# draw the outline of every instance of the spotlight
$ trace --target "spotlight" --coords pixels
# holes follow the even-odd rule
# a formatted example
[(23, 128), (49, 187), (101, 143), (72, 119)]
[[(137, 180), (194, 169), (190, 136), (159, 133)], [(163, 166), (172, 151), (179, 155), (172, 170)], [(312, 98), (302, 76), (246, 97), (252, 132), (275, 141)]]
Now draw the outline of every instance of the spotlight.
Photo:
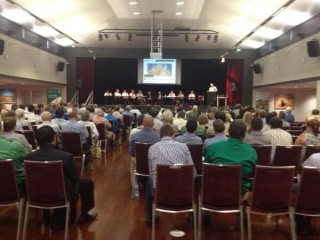
[(102, 41), (103, 40), (103, 36), (100, 32), (98, 36), (99, 41)]
[(208, 35), (207, 38), (208, 42), (211, 38), (211, 35)]
[(195, 41), (198, 41), (200, 37), (200, 35), (198, 34), (195, 39)]
[(241, 48), (239, 47), (235, 50), (238, 52), (242, 51), (241, 50)]
[(120, 34), (116, 34), (117, 41), (118, 39), (120, 42), (121, 39), (119, 35)]
[(225, 62), (225, 58), (223, 56), (221, 59), (221, 63), (224, 63)]
[(185, 34), (185, 42), (188, 42), (189, 38), (188, 34)]
[(128, 41), (131, 41), (132, 39), (132, 33), (129, 33), (128, 37)]
[(93, 60), (96, 60), (96, 55), (94, 54), (93, 56)]
[(218, 35), (214, 35), (213, 40), (213, 41), (215, 44), (218, 40)]
[(105, 39), (109, 39), (107, 38), (109, 37), (107, 33), (104, 34)]

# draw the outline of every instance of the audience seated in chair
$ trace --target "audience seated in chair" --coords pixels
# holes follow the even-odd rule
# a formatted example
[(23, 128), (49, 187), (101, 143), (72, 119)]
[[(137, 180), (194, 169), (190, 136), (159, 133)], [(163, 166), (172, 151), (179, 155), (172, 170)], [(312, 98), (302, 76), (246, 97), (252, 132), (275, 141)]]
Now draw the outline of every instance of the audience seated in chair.
[[(49, 161), (62, 160), (65, 177), (66, 190), (68, 198), (70, 201), (70, 223), (74, 223), (77, 215), (76, 211), (78, 196), (80, 194), (81, 202), (81, 213), (78, 222), (80, 224), (93, 222), (97, 216), (96, 212), (90, 215), (88, 212), (94, 207), (94, 197), (93, 193), (94, 185), (91, 179), (84, 178), (80, 178), (74, 163), (72, 154), (55, 149), (56, 139), (53, 129), (49, 126), (45, 126), (38, 129), (36, 136), (38, 142), (41, 148), (25, 156), (27, 160), (40, 161)], [(55, 210), (51, 218), (49, 212), (45, 212), (44, 217), (44, 221), (51, 221), (51, 226), (53, 230), (62, 230), (64, 227), (64, 210)]]

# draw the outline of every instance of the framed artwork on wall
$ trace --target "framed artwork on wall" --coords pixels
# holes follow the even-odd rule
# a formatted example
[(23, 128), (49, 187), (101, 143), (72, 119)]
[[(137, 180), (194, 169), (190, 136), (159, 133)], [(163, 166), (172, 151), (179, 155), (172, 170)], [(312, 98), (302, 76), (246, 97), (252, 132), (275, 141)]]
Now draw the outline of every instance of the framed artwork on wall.
[(286, 109), (288, 107), (292, 107), (294, 110), (295, 104), (295, 95), (293, 94), (275, 94), (274, 105), (274, 109)]
[(16, 92), (13, 90), (6, 90), (2, 89), (4, 90), (0, 90), (0, 102), (3, 103), (16, 103)]

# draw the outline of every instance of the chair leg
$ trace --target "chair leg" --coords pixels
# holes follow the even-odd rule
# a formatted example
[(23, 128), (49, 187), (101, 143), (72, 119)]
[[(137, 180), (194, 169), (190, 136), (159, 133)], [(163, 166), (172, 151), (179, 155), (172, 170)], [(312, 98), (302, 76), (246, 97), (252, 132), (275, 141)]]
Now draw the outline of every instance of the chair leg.
[(21, 239), (21, 232), (23, 216), (23, 211), (24, 201), (22, 198), (19, 204), (19, 215), (18, 224), (17, 231), (17, 235), (16, 239), (19, 240)]
[(247, 207), (246, 210), (247, 214), (248, 228), (248, 240), (252, 240), (252, 236), (251, 225), (251, 218), (250, 211), (250, 207)]
[(26, 206), (26, 210), (25, 215), (23, 229), (22, 240), (26, 240), (26, 233), (28, 220), (29, 210), (29, 203), (27, 202)]
[(241, 236), (241, 240), (244, 240), (244, 207), (242, 206), (240, 206), (240, 228), (241, 234), (240, 232)]
[(135, 170), (134, 173), (134, 181), (132, 183), (132, 193), (131, 198), (133, 201), (134, 197), (134, 191), (136, 179), (135, 176)]
[(66, 209), (66, 218), (65, 227), (65, 231), (64, 240), (68, 240), (69, 224), (70, 207), (70, 204), (68, 201)]
[(198, 215), (198, 239), (201, 240), (202, 222), (202, 208), (201, 208), (202, 206), (200, 202), (200, 198), (199, 200), (199, 204)]
[(194, 205), (193, 208), (193, 215), (194, 229), (194, 239), (197, 240), (198, 235), (197, 226), (197, 218), (196, 209), (196, 205)]
[(155, 204), (153, 204), (152, 209), (152, 240), (155, 240), (155, 217), (156, 219), (155, 212)]
[(296, 240), (296, 234), (295, 221), (294, 212), (293, 208), (290, 208), (289, 213), (290, 226), (291, 232), (291, 238), (292, 240)]

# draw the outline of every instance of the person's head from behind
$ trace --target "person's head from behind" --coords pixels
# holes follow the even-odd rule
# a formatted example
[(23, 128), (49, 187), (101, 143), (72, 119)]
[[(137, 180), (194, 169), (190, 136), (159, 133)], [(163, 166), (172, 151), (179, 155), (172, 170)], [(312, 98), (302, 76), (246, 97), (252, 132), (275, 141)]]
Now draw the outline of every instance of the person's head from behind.
[(263, 127), (263, 122), (261, 118), (259, 117), (254, 117), (251, 121), (250, 128), (251, 126), (251, 130), (256, 131), (261, 131)]
[(270, 122), (271, 118), (275, 117), (278, 115), (274, 112), (271, 112), (267, 114), (266, 119), (266, 123), (270, 125)]
[(15, 131), (16, 127), (16, 119), (17, 118), (13, 117), (9, 116), (11, 117), (5, 117), (3, 120), (3, 131), (6, 132)]
[(286, 113), (291, 113), (292, 111), (292, 106), (291, 108), (290, 106), (286, 108)]
[(282, 128), (283, 123), (281, 119), (282, 118), (277, 117), (273, 117), (270, 119), (270, 123), (271, 129), (280, 128)]
[(82, 110), (84, 111), (80, 111), (80, 116), (81, 120), (85, 122), (90, 120), (90, 112), (87, 110)]
[(43, 111), (45, 112), (42, 112), (40, 116), (41, 116), (42, 121), (51, 121), (52, 117), (51, 118), (51, 113), (47, 111)]
[(53, 128), (49, 126), (44, 126), (42, 127), (37, 129), (35, 136), (39, 145), (41, 146), (47, 144), (51, 144), (49, 143), (55, 144), (55, 134)]
[(164, 124), (160, 129), (160, 136), (161, 138), (166, 137), (174, 137), (175, 133), (175, 132), (171, 124)]
[(236, 120), (235, 120), (230, 123), (229, 132), (229, 136), (232, 138), (243, 139), (245, 136), (247, 128), (247, 126), (242, 120), (238, 119)]
[(286, 115), (285, 111), (280, 111), (278, 117), (279, 115), (279, 118), (284, 120), (286, 116)]
[(187, 132), (192, 133), (197, 129), (197, 125), (198, 125), (197, 121), (194, 119), (189, 119), (186, 124), (186, 126)]
[(312, 120), (307, 121), (307, 126), (310, 130), (311, 128), (312, 133), (316, 136), (318, 136), (319, 132), (320, 123), (319, 120), (315, 119), (310, 119)]
[(226, 116), (224, 112), (219, 110), (219, 112), (218, 110), (215, 114), (215, 119), (220, 119), (224, 122), (226, 122), (227, 121)]
[(167, 110), (163, 112), (163, 122), (168, 123), (173, 123), (173, 115), (171, 111), (169, 110)]
[(148, 114), (152, 116), (153, 118), (157, 117), (157, 116), (159, 113), (159, 109), (155, 107), (151, 107), (148, 111)]
[(62, 107), (58, 107), (55, 112), (56, 118), (63, 118), (64, 114), (64, 108)]
[(143, 121), (145, 116), (146, 115), (142, 114), (138, 116), (137, 119), (137, 126), (141, 126), (143, 123)]
[(69, 119), (76, 120), (78, 120), (78, 112), (74, 110), (72, 110), (69, 114)]
[(217, 133), (223, 133), (225, 129), (225, 127), (224, 122), (220, 119), (218, 119), (214, 121), (213, 124), (214, 132)]
[(144, 128), (153, 128), (154, 125), (154, 121), (152, 116), (147, 114), (147, 115), (144, 116), (142, 125), (143, 125)]
[(183, 111), (179, 111), (177, 114), (177, 118), (180, 118), (185, 119), (185, 112)]

